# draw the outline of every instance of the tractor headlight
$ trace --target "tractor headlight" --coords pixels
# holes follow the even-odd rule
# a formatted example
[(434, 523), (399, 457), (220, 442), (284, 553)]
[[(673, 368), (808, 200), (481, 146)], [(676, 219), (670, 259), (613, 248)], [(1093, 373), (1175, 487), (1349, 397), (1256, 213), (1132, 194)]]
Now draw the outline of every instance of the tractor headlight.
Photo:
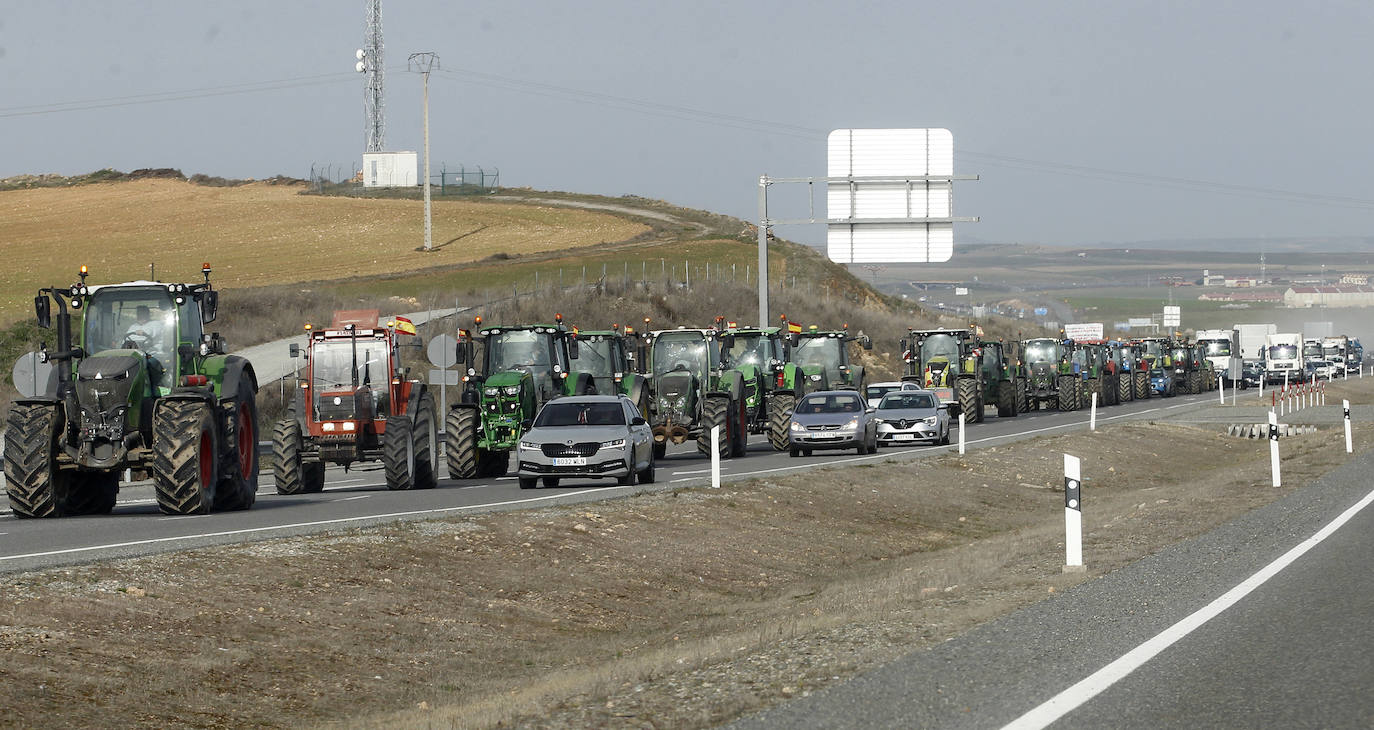
[(327, 432), (334, 432), (337, 425), (331, 422), (326, 422), (321, 425), (322, 431)]
[(498, 395), (500, 390), (498, 387), (490, 386), (484, 388), (484, 395), (494, 397)]
[(346, 432), (352, 432), (356, 430), (356, 423), (351, 421), (347, 421), (342, 424), (342, 430)]
[(819, 382), (821, 379), (821, 375), (819, 374), (813, 374), (809, 376), (812, 381)]
[(512, 386), (506, 386), (501, 389), (504, 394), (508, 396), (515, 396), (519, 394), (520, 390), (518, 385)]
[(623, 448), (626, 442), (624, 438), (603, 442), (599, 445), (601, 449), (610, 449)]

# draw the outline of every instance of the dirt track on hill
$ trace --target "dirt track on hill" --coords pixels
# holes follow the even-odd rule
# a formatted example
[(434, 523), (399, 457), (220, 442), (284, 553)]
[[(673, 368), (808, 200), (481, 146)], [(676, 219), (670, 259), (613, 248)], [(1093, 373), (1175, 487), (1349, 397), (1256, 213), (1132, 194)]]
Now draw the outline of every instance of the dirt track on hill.
[[(814, 689), (949, 636), (1201, 532), (1289, 491), (1268, 487), (1267, 443), (1227, 437), (1218, 430), (1138, 422), (903, 463), (833, 469), (703, 489), (644, 494), (598, 504), (407, 524), (7, 576), (0, 580), (0, 694), (10, 723), (22, 726), (186, 726), (207, 727), (337, 725), (372, 727), (696, 727), (713, 725)], [(1063, 575), (1062, 452), (1083, 456), (1086, 575)], [(1284, 439), (1286, 484), (1301, 484), (1347, 459), (1335, 431)], [(1374, 380), (1343, 386), (1368, 403)], [(1356, 443), (1368, 444), (1374, 429), (1364, 426)]]

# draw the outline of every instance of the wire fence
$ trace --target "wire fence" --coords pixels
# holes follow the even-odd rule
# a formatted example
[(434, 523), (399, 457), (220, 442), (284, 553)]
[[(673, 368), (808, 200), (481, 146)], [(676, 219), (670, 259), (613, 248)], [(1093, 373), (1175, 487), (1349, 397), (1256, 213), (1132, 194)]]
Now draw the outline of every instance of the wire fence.
[[(500, 172), (498, 168), (460, 166), (451, 170), (445, 165), (441, 165), (440, 172), (431, 175), (431, 194), (439, 196), (460, 196), (493, 194), (500, 188)], [(310, 190), (315, 193), (358, 193), (367, 190), (375, 191), (403, 189), (393, 187), (365, 188), (362, 169), (357, 162), (345, 163), (312, 163), (308, 179)], [(417, 183), (415, 189), (422, 186)]]

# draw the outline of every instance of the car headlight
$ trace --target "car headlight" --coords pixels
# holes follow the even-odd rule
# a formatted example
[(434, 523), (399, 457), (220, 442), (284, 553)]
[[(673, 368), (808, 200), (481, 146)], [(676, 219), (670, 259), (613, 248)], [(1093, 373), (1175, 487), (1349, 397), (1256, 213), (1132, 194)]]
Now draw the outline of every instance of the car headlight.
[(610, 449), (621, 448), (625, 446), (626, 440), (622, 438), (600, 443), (600, 449)]
[(540, 445), (536, 443), (523, 440), (519, 442), (519, 450), (540, 450)]
[(874, 418), (874, 423), (878, 425), (882, 425), (886, 423), (885, 419), (879, 418)]
[(790, 430), (794, 432), (803, 432), (807, 429), (800, 422), (792, 421), (790, 425)]
[(487, 396), (491, 396), (493, 397), (498, 395), (500, 388), (492, 386), (490, 387), (485, 387), (483, 392)]
[(840, 430), (852, 430), (857, 428), (858, 424), (858, 419), (856, 418), (851, 420), (842, 426)]
[(923, 419), (925, 424), (929, 425), (933, 425), (937, 424), (938, 420), (938, 416), (931, 416)]
[(506, 386), (501, 389), (504, 394), (508, 396), (514, 396), (519, 394), (520, 390), (518, 384), (513, 386)]

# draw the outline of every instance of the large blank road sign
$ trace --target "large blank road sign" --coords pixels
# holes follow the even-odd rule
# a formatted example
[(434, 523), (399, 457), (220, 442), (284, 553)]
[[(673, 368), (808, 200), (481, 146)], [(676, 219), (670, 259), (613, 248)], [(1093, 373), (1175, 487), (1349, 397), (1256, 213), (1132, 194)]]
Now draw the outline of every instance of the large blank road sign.
[(1162, 326), (1167, 327), (1181, 327), (1181, 306), (1165, 306), (1163, 309)]
[(838, 129), (828, 137), (827, 214), (828, 221), (827, 252), (830, 259), (840, 263), (920, 263), (949, 261), (953, 253), (952, 189), (953, 166), (952, 133), (946, 129)]

